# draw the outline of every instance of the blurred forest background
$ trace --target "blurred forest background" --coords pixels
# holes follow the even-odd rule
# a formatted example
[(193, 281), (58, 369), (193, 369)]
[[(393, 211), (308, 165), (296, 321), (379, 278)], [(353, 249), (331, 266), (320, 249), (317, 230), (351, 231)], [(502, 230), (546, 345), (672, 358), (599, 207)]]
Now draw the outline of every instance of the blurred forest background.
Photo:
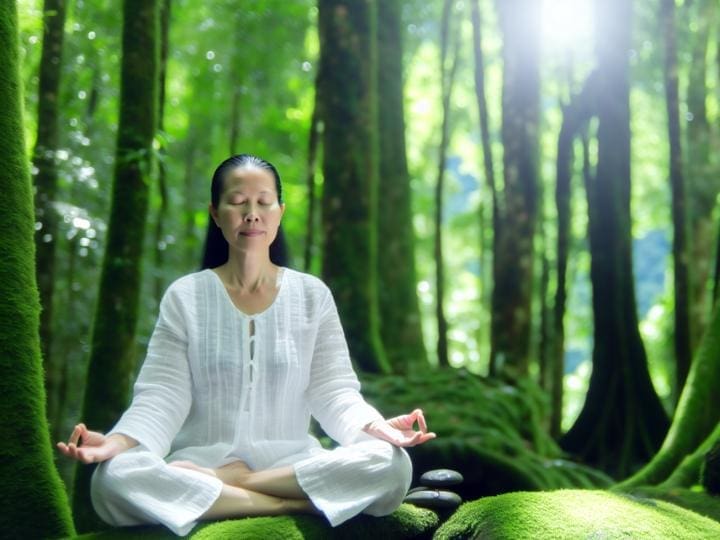
[[(640, 2), (573, 0), (382, 0), (378, 2), (315, 0), (158, 0), (157, 18), (124, 20), (116, 0), (19, 0), (20, 64), (24, 93), (24, 129), (35, 192), (37, 276), (43, 308), (40, 327), (51, 438), (63, 439), (81, 418), (93, 429), (106, 429), (128, 401), (131, 379), (142, 360), (163, 291), (175, 278), (199, 268), (207, 220), (210, 178), (216, 165), (232, 153), (251, 152), (272, 161), (281, 172), (286, 208), (283, 229), (291, 267), (324, 277), (336, 296), (354, 360), (370, 397), (388, 413), (423, 405), (444, 454), (416, 459), (427, 466), (459, 463), (441, 441), (460, 439), (484, 460), (508, 471), (512, 455), (538, 454), (541, 464), (496, 480), (478, 475), (475, 495), (521, 486), (606, 485), (639, 469), (660, 447), (709, 323), (718, 287), (718, 194), (720, 190), (720, 9), (716, 0), (660, 0)], [(686, 455), (713, 430), (720, 418), (706, 399), (699, 406), (707, 418), (693, 427)], [(570, 470), (563, 481), (549, 479), (549, 461)], [(67, 485), (72, 486), (72, 465), (57, 461)]]

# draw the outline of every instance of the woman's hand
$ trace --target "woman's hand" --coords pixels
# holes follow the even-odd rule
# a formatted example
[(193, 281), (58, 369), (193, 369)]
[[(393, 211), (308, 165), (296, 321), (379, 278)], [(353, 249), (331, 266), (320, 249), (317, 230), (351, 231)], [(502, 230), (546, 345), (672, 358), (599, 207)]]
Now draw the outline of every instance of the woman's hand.
[[(400, 447), (407, 447), (419, 445), (435, 438), (436, 434), (431, 432), (427, 432), (427, 426), (423, 413), (421, 409), (416, 409), (409, 414), (398, 416), (390, 419), (374, 421), (364, 427), (363, 430), (367, 433), (375, 437)], [(414, 430), (414, 424), (417, 422), (419, 430)]]
[(81, 423), (75, 426), (67, 444), (62, 442), (57, 443), (57, 448), (66, 456), (86, 464), (102, 462), (111, 458), (127, 449), (137, 445), (137, 441), (131, 438), (121, 434), (114, 434), (107, 436), (101, 433), (88, 430), (85, 425)]

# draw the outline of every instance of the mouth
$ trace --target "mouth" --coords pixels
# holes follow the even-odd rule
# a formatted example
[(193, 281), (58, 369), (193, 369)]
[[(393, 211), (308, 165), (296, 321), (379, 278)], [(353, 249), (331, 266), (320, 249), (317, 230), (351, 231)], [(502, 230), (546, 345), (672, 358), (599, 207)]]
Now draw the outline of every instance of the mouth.
[(244, 231), (241, 231), (240, 234), (241, 236), (250, 237), (255, 237), (260, 236), (264, 234), (264, 231), (256, 230), (248, 230)]

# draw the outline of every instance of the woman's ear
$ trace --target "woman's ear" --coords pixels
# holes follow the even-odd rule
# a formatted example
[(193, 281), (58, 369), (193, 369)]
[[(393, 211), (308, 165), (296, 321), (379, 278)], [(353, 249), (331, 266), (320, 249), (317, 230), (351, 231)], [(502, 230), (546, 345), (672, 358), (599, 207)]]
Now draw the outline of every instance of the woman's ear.
[(286, 206), (285, 203), (281, 203), (280, 206), (280, 211), (281, 211), (280, 215), (280, 219), (282, 219), (283, 216), (285, 211)]
[(213, 205), (211, 202), (208, 206), (210, 216), (218, 227), (219, 227), (218, 223), (218, 219), (217, 210)]

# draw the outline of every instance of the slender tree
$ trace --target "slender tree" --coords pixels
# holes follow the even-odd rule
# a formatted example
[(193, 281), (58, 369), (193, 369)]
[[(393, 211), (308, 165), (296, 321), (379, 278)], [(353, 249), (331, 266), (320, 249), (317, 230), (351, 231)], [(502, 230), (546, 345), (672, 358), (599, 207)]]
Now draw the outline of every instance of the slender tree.
[[(169, 200), (166, 159), (167, 150), (164, 138), (161, 138), (158, 153), (158, 190), (160, 198), (160, 206), (157, 213), (154, 231), (154, 254), (155, 282), (154, 293), (158, 306), (166, 284), (162, 276), (162, 269), (164, 265), (164, 257), (166, 248), (164, 234)], [(169, 49), (169, 32), (171, 12), (171, 0), (161, 0), (160, 7), (160, 45), (158, 98), (157, 131), (162, 134), (164, 130), (164, 119), (166, 92), (167, 64)]]
[(550, 429), (553, 437), (559, 437), (561, 428), (563, 395), (565, 316), (567, 297), (567, 273), (571, 228), (571, 202), (572, 190), (571, 186), (574, 158), (574, 142), (594, 114), (594, 90), (597, 75), (593, 72), (584, 83), (582, 91), (563, 107), (563, 120), (558, 139), (557, 151), (555, 200), (558, 218), (556, 251), (557, 255), (556, 269), (557, 281), (553, 306), (551, 340), (546, 389), (551, 393), (551, 411)]
[[(484, 177), (490, 192), (491, 204), (491, 227), (486, 227), (485, 205), (483, 200), (479, 208), (479, 220), (481, 225), (480, 238), (480, 256), (482, 273), (480, 295), (482, 308), (489, 310), (488, 285), (492, 279), (492, 263), (488, 264), (488, 260), (495, 251), (494, 246), (496, 241), (499, 237), (499, 215), (494, 160), (492, 153), (489, 124), (490, 122), (485, 89), (485, 63), (482, 45), (482, 14), (480, 10), (479, 0), (472, 0), (471, 5), (471, 19), (473, 31), (474, 79), (475, 95), (478, 109), (482, 149)], [(487, 242), (488, 231), (492, 236), (493, 247), (488, 257)], [(483, 325), (479, 325), (481, 331)], [(479, 338), (477, 342), (483, 342)], [(490, 269), (489, 273), (486, 268)]]
[(540, 79), (539, 74), (539, 33), (540, 3), (533, 0), (497, 0), (497, 5), (503, 39), (503, 88), (502, 107), (503, 175), (504, 179), (503, 200), (500, 209), (499, 226), (495, 233), (499, 237), (494, 245), (494, 283), (492, 295), (491, 351), (490, 374), (514, 377), (526, 375), (529, 365), (534, 248), (538, 196), (539, 104)]
[(663, 0), (661, 6), (662, 22), (665, 45), (664, 70), (664, 81), (668, 122), (668, 130), (670, 165), (670, 175), (673, 228), (674, 310), (674, 342), (676, 366), (675, 387), (676, 397), (680, 393), (686, 379), (692, 356), (690, 336), (689, 300), (689, 281), (685, 182), (683, 172), (683, 162), (679, 114), (678, 77), (678, 67), (675, 22), (675, 0)]
[[(123, 21), (120, 110), (114, 175), (112, 204), (91, 345), (91, 350), (82, 417), (88, 425), (97, 430), (108, 430), (127, 406), (131, 378), (136, 364), (134, 340), (139, 306), (142, 250), (146, 225), (153, 151), (152, 144), (156, 129), (159, 44), (158, 35), (158, 3), (154, 0), (125, 0), (123, 6)], [(92, 512), (89, 496), (90, 467), (79, 467), (74, 494), (74, 510), (78, 528), (85, 530), (99, 523)]]
[(323, 171), (324, 181), (322, 211), (324, 251), (323, 276), (334, 293), (352, 357), (359, 369), (370, 372), (389, 372), (389, 367), (380, 337), (378, 296), (377, 257), (377, 192), (378, 170), (377, 107), (376, 4), (375, 0), (319, 0), (320, 70), (322, 74), (318, 81), (324, 127), (323, 140)]
[(16, 1), (0, 2), (0, 145), (0, 248), (3, 254), (0, 261), (0, 389), (3, 397), (0, 403), (0, 432), (4, 436), (0, 454), (0, 472), (4, 481), (0, 491), (0, 529), (6, 538), (54, 538), (74, 535), (68, 502), (53, 461), (46, 417), (39, 335), (40, 306), (34, 264), (35, 248), (33, 242), (34, 223), (32, 193), (25, 146), (19, 70), (18, 17)]
[[(318, 109), (318, 96), (316, 91), (314, 99), (313, 109), (308, 140), (308, 149), (306, 179), (308, 207), (306, 226), (306, 238), (304, 256), (304, 269), (307, 273), (311, 271), (314, 252), (316, 248), (316, 233), (318, 217), (317, 212), (316, 173), (317, 165), (317, 161), (322, 125), (320, 121), (320, 113)], [(316, 79), (316, 89), (318, 86)]]
[(55, 280), (55, 256), (58, 232), (58, 217), (54, 205), (58, 188), (58, 169), (56, 156), (59, 145), (59, 103), (66, 0), (45, 0), (43, 8), (43, 41), (39, 74), (37, 138), (33, 154), (33, 165), (36, 171), (34, 180), (36, 193), (35, 198), (36, 230), (35, 234), (36, 252), (36, 271), (42, 309), (40, 317), (40, 342), (44, 362), (45, 382), (48, 401), (47, 414), (52, 423), (57, 417), (59, 380), (63, 363), (60, 358), (53, 358), (51, 350), (54, 288)]
[(598, 62), (596, 89), (598, 121), (597, 141), (598, 147), (597, 169), (587, 182), (594, 326), (593, 368), (585, 403), (577, 420), (560, 442), (564, 449), (617, 476), (623, 476), (652, 457), (659, 447), (667, 430), (668, 420), (650, 380), (645, 352), (639, 331), (632, 270), (630, 203), (630, 129), (628, 60), (630, 44), (632, 5), (625, 0), (609, 0), (596, 5), (596, 46)]
[[(440, 69), (442, 119), (438, 149), (438, 167), (435, 188), (435, 217), (434, 221), (435, 231), (434, 253), (436, 269), (436, 300), (435, 304), (438, 336), (437, 341), (437, 352), (438, 366), (449, 367), (448, 343), (447, 339), (448, 327), (444, 304), (445, 300), (445, 272), (443, 242), (444, 202), (444, 193), (446, 160), (451, 132), (451, 115), (450, 104), (458, 65), (459, 51), (459, 31), (451, 32), (451, 24), (453, 4), (453, 0), (444, 0), (441, 26)], [(449, 52), (451, 34), (455, 36), (453, 50)]]
[(382, 247), (378, 270), (379, 275), (381, 334), (389, 362), (394, 372), (406, 372), (414, 365), (425, 366), (427, 359), (423, 341), (417, 294), (414, 252), (414, 235), (412, 219), (412, 197), (406, 155), (403, 91), (403, 48), (401, 28), (401, 2), (397, 0), (379, 1), (377, 10), (378, 64), (379, 190), (378, 205), (378, 229)]

